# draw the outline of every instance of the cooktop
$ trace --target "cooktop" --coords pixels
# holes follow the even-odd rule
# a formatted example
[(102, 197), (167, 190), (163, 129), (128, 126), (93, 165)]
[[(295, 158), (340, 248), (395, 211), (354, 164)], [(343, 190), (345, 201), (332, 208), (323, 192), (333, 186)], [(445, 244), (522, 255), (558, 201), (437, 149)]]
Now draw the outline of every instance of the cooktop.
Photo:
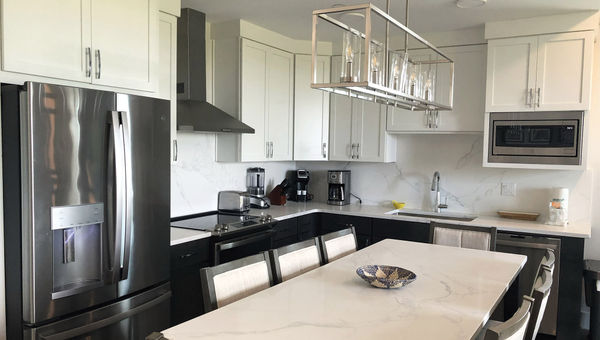
[(273, 221), (270, 215), (261, 216), (251, 215), (241, 215), (221, 213), (215, 212), (216, 213), (186, 218), (171, 222), (171, 226), (174, 227), (198, 230), (207, 231), (219, 236), (226, 234), (244, 230), (248, 230), (269, 224)]

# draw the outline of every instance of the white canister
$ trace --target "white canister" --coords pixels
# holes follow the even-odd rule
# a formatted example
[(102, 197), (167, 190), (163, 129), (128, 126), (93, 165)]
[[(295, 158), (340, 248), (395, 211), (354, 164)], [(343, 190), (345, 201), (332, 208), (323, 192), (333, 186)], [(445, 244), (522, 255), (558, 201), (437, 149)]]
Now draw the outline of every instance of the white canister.
[(566, 225), (568, 222), (568, 214), (569, 192), (569, 188), (553, 188), (551, 191), (549, 207), (548, 224), (557, 225)]

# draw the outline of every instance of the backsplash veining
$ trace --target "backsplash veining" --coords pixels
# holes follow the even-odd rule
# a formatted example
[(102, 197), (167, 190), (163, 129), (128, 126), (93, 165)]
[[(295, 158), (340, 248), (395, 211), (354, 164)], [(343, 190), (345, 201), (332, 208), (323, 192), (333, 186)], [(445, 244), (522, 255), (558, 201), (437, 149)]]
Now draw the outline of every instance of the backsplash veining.
[(179, 216), (209, 211), (217, 209), (217, 193), (222, 190), (246, 190), (246, 171), (247, 167), (259, 166), (265, 168), (266, 178), (265, 182), (266, 190), (270, 191), (275, 185), (279, 184), (285, 175), (286, 170), (293, 169), (295, 165), (291, 162), (243, 163), (225, 163), (215, 162), (215, 134), (209, 134), (186, 132), (178, 132), (178, 162), (171, 166), (171, 217)]
[[(496, 215), (497, 210), (508, 210), (531, 211), (546, 214), (551, 187), (568, 187), (571, 192), (569, 214), (572, 220), (590, 219), (590, 203), (592, 191), (592, 171), (527, 170), (482, 168), (482, 159), (483, 137), (479, 135), (398, 135), (398, 143), (397, 162), (388, 164), (336, 162), (323, 163), (315, 162), (297, 162), (296, 166), (311, 171), (310, 189), (317, 201), (325, 201), (327, 197), (326, 186), (326, 170), (331, 169), (348, 169), (352, 171), (352, 192), (362, 198), (363, 204), (391, 206), (390, 200), (407, 202), (407, 208), (420, 209), (431, 209), (431, 182), (434, 171), (441, 171), (442, 202), (446, 196), (450, 211), (458, 211), (486, 215)], [(500, 187), (503, 182), (517, 184), (517, 192), (515, 197), (501, 195)]]

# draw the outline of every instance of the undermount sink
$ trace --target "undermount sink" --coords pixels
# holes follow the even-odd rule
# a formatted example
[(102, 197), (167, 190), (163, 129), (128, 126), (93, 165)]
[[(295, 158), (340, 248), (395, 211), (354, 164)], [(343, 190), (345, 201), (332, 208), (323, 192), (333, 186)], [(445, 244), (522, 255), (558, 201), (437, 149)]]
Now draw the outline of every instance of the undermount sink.
[(438, 212), (432, 212), (413, 210), (414, 211), (406, 210), (394, 210), (386, 213), (386, 214), (393, 215), (397, 215), (417, 217), (436, 219), (442, 219), (460, 221), (468, 222), (473, 221), (478, 216), (465, 214), (446, 212), (436, 213)]

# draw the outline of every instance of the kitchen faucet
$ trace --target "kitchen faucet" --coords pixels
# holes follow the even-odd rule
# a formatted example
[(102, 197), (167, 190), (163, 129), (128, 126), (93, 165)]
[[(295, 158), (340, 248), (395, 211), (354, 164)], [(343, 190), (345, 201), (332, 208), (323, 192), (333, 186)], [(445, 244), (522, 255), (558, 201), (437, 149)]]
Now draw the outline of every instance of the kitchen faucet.
[(440, 175), (439, 171), (435, 171), (433, 175), (433, 178), (431, 187), (431, 191), (435, 191), (436, 193), (436, 197), (435, 204), (433, 208), (434, 213), (435, 212), (441, 212), (441, 209), (445, 209), (448, 208), (448, 204), (442, 204), (441, 202), (440, 185)]

